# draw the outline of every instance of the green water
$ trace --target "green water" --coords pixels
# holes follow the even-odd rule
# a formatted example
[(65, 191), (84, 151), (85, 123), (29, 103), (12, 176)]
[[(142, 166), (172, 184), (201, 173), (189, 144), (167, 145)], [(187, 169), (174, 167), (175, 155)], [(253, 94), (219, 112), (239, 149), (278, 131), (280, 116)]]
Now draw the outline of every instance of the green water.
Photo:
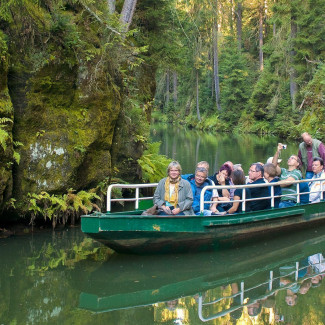
[[(308, 265), (308, 255), (325, 252), (325, 226), (298, 232), (290, 231), (286, 236), (276, 237), (240, 248), (211, 253), (180, 255), (150, 256), (126, 256), (114, 254), (107, 248), (84, 236), (78, 227), (0, 239), (0, 325), (24, 324), (129, 324), (277, 324), (275, 320), (281, 320), (280, 324), (325, 324), (325, 313), (323, 307), (325, 296), (324, 283), (311, 286), (311, 279), (319, 276), (316, 265), (307, 267), (305, 272), (293, 273), (296, 265)], [(264, 161), (275, 151), (278, 138), (266, 137), (205, 134), (192, 131), (155, 126), (152, 137), (156, 141), (163, 140), (161, 152), (180, 161), (185, 173), (193, 171), (197, 160), (208, 160), (213, 171), (226, 160), (242, 163), (245, 171), (254, 161)], [(246, 292), (243, 298), (246, 305), (254, 302), (255, 309), (241, 308), (239, 296), (231, 298), (241, 288), (254, 288)], [(283, 154), (284, 160), (297, 150), (297, 144), (284, 141), (289, 147)], [(200, 301), (204, 304), (202, 308), (200, 317)], [(225, 314), (217, 318), (219, 312)]]
[(281, 167), (287, 167), (286, 162), (290, 155), (298, 153), (298, 142), (289, 141), (272, 136), (242, 135), (244, 134), (237, 135), (229, 133), (214, 134), (201, 132), (164, 124), (156, 124), (152, 126), (151, 137), (152, 141), (162, 141), (160, 153), (179, 161), (181, 163), (184, 173), (189, 173), (193, 172), (198, 161), (205, 160), (209, 162), (210, 166), (210, 174), (214, 173), (223, 163), (230, 160), (234, 163), (241, 163), (245, 172), (247, 172), (250, 165), (255, 162), (261, 162), (265, 163), (270, 156), (273, 156), (277, 148), (277, 142), (288, 144), (287, 149), (282, 151), (282, 157), (283, 161)]
[[(201, 298), (204, 304), (218, 300), (210, 305), (203, 305), (202, 318), (216, 317), (217, 312), (227, 314), (205, 323), (210, 324), (236, 324), (236, 317), (249, 324), (252, 317), (248, 315), (248, 307), (240, 308), (232, 314), (226, 312), (231, 308), (238, 308), (240, 299), (226, 298), (237, 292), (243, 284), (246, 289), (253, 288), (245, 294), (246, 303), (257, 301), (255, 324), (273, 324), (275, 316), (291, 324), (323, 324), (325, 317), (323, 306), (325, 295), (324, 282), (317, 286), (306, 286), (318, 273), (310, 266), (295, 279), (295, 274), (285, 275), (289, 272), (293, 272), (297, 261), (301, 266), (305, 265), (309, 255), (325, 251), (325, 227), (317, 228), (266, 241), (237, 249), (211, 253), (180, 255), (150, 256), (127, 256), (112, 254), (106, 248), (87, 238), (76, 228), (46, 232), (39, 234), (0, 239), (1, 264), (0, 273), (0, 324), (158, 324), (203, 324), (199, 317), (199, 302)], [(289, 288), (280, 287), (278, 280), (274, 279), (270, 288), (270, 274), (275, 278), (280, 276), (288, 282)], [(295, 306), (289, 306), (285, 301), (295, 292)], [(305, 322), (311, 318), (314, 322)], [(287, 273), (283, 276), (283, 268)]]

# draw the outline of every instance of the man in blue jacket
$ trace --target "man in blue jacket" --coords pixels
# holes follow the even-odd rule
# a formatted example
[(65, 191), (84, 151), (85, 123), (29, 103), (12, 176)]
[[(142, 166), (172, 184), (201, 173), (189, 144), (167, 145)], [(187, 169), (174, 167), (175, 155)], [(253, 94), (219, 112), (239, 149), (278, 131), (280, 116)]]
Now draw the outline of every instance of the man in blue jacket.
[[(206, 186), (214, 185), (212, 181), (211, 180), (207, 178), (208, 174), (208, 172), (206, 168), (201, 167), (197, 167), (194, 175), (185, 175), (181, 177), (183, 178), (190, 182), (193, 194), (193, 201), (192, 208), (194, 211), (195, 215), (200, 215), (201, 211), (200, 210), (200, 196), (203, 188)], [(204, 199), (206, 201), (212, 201), (213, 193), (213, 191), (214, 190), (210, 189), (205, 192)], [(207, 213), (210, 207), (210, 203), (205, 203), (204, 206), (204, 210), (206, 211), (202, 211), (205, 215), (210, 213)]]

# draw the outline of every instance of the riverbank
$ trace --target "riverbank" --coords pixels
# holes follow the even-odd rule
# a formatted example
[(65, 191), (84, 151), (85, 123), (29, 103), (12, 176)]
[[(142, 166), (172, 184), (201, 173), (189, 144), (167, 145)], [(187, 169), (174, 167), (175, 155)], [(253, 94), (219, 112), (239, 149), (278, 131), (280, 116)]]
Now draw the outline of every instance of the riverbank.
[(225, 119), (218, 114), (208, 115), (202, 115), (200, 122), (196, 115), (189, 115), (185, 117), (176, 113), (164, 114), (157, 110), (152, 113), (152, 123), (162, 123), (178, 125), (192, 129), (208, 132), (243, 134), (270, 135), (285, 139), (300, 141), (301, 139), (301, 133), (306, 131), (314, 137), (324, 142), (325, 140), (325, 133), (322, 133), (318, 127), (312, 123), (312, 117), (315, 119), (315, 116), (311, 116), (307, 119), (303, 117), (300, 121), (297, 116), (284, 117), (280, 116), (275, 122), (267, 119), (259, 120), (254, 118), (253, 114), (242, 113), (241, 118), (235, 123)]

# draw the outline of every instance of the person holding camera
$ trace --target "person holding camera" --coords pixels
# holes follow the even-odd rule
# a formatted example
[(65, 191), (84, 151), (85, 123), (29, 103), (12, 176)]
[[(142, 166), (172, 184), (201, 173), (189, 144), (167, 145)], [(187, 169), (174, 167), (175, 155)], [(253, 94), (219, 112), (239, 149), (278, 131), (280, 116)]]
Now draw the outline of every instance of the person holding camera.
[(302, 136), (303, 142), (300, 143), (299, 148), (298, 156), (301, 160), (303, 169), (306, 175), (306, 179), (310, 179), (312, 178), (314, 174), (312, 166), (313, 162), (313, 158), (318, 157), (322, 158), (324, 162), (325, 160), (325, 148), (324, 144), (320, 141), (316, 139), (312, 139), (312, 137), (307, 132), (303, 132), (301, 136)]
[(281, 186), (283, 195), (280, 202), (279, 207), (280, 208), (288, 207), (293, 206), (297, 203), (297, 197), (296, 192), (297, 185), (289, 182), (291, 182), (302, 179), (302, 174), (300, 170), (301, 162), (300, 158), (296, 155), (291, 155), (287, 161), (288, 169), (284, 168), (280, 168), (277, 163), (280, 153), (286, 146), (281, 143), (278, 143), (277, 151), (273, 157), (272, 164), (276, 167), (276, 171), (279, 176), (280, 174), (280, 180), (277, 184)]

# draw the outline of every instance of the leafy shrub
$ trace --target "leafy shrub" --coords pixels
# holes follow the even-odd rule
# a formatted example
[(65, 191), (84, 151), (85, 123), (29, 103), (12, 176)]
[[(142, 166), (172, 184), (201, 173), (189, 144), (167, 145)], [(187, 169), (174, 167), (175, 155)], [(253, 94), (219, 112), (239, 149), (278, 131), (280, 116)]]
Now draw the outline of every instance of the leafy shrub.
[(161, 179), (166, 176), (166, 169), (171, 160), (165, 156), (159, 154), (160, 142), (156, 142), (152, 143), (149, 143), (147, 148), (144, 152), (141, 158), (137, 160), (142, 170), (142, 177), (143, 181), (151, 183), (157, 182)]

